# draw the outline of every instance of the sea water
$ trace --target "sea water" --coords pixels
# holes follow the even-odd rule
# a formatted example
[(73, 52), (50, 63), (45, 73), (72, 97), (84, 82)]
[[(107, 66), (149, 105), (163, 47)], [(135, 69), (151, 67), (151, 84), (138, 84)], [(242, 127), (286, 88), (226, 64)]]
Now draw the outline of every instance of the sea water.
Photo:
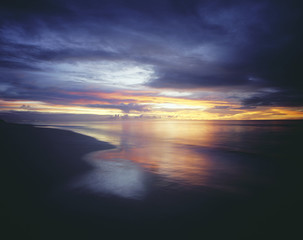
[(150, 193), (149, 189), (183, 190), (194, 189), (204, 189), (236, 194), (252, 194), (255, 189), (267, 187), (275, 184), (276, 172), (281, 165), (277, 164), (284, 160), (288, 165), (300, 157), (298, 140), (303, 132), (301, 121), (192, 121), (127, 120), (121, 121), (82, 122), (56, 123), (44, 125), (44, 127), (52, 127), (71, 130), (83, 134), (91, 136), (101, 141), (112, 143), (116, 148), (111, 150), (92, 152), (82, 158), (93, 166), (95, 170), (78, 179), (76, 185), (96, 193), (105, 193), (128, 198), (143, 199)]

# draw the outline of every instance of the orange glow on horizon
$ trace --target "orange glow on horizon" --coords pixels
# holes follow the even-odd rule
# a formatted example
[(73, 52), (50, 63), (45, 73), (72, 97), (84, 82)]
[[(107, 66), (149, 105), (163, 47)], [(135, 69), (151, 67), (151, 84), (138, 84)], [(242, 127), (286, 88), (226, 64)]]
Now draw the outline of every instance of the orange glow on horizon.
[[(107, 93), (87, 92), (67, 92), (71, 95), (78, 95), (79, 99), (70, 101), (65, 104), (54, 104), (40, 101), (16, 100), (11, 101), (5, 100), (0, 100), (0, 111), (29, 111), (45, 113), (58, 113), (81, 114), (106, 115), (110, 116), (127, 114), (132, 117), (138, 117), (143, 114), (147, 118), (191, 120), (263, 120), (290, 119), (303, 119), (303, 112), (301, 108), (273, 107), (260, 107), (253, 109), (240, 109), (241, 105), (224, 101), (217, 101), (194, 99), (182, 97), (159, 96), (151, 95), (156, 93), (149, 91), (123, 91), (118, 92)], [(127, 111), (122, 111), (120, 106), (128, 105), (130, 103), (135, 104), (143, 108), (143, 112), (135, 109)], [(228, 106), (227, 109), (216, 108), (214, 107)], [(102, 108), (102, 105), (110, 105), (108, 107)], [(212, 111), (212, 109), (220, 109), (220, 111)], [(86, 105), (96, 105), (95, 107)], [(85, 97), (87, 97), (94, 97), (91, 99)]]

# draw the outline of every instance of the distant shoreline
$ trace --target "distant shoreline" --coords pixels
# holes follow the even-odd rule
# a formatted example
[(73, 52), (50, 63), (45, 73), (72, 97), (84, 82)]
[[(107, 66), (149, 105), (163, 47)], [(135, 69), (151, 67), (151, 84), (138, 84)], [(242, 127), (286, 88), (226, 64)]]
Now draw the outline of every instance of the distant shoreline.
[(274, 122), (294, 122), (303, 123), (303, 118), (294, 118), (282, 119), (284, 118), (276, 119), (183, 119), (161, 118), (150, 118), (146, 117), (142, 118), (136, 118), (128, 117), (127, 119), (119, 118), (115, 118), (111, 116), (103, 116), (91, 114), (76, 114), (66, 113), (62, 114), (58, 113), (47, 113), (26, 111), (18, 112), (19, 111), (9, 112), (2, 111), (0, 114), (0, 119), (10, 122), (21, 124), (31, 124), (36, 125), (36, 122), (39, 126), (41, 122), (46, 124), (56, 122), (86, 122), (119, 121), (175, 121), (179, 122), (185, 121), (200, 122), (198, 121), (213, 122)]

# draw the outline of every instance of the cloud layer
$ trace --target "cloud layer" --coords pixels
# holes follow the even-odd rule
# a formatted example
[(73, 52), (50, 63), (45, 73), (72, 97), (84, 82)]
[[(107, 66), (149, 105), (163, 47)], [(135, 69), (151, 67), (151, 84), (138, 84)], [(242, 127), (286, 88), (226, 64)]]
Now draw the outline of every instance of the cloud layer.
[(300, 1), (275, 1), (271, 0), (255, 1), (200, 1), (196, 0), (186, 1), (176, 0), (148, 1), (88, 0), (36, 1), (5, 1), (0, 10), (0, 95), (2, 100), (22, 100), (41, 101), (54, 104), (73, 104), (78, 100), (91, 100), (82, 106), (95, 108), (118, 109), (126, 113), (133, 111), (143, 112), (148, 110), (137, 101), (106, 99), (92, 96), (70, 94), (74, 92), (93, 92), (112, 93), (118, 91), (154, 91), (156, 96), (162, 91), (188, 91), (197, 99), (208, 92), (222, 101), (237, 101), (244, 109), (263, 106), (294, 107), (303, 107), (302, 72), (300, 62), (302, 54), (302, 18)]

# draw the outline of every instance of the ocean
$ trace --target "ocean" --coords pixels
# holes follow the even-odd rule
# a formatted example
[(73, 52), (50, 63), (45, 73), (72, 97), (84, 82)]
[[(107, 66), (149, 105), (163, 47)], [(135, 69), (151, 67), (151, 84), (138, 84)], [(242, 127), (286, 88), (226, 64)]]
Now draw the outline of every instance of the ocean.
[(250, 189), (246, 185), (266, 186), (272, 182), (274, 177), (275, 162), (291, 162), (301, 156), (299, 142), (303, 132), (302, 121), (161, 121), (157, 120), (143, 121), (111, 121), (44, 124), (44, 127), (51, 127), (70, 130), (113, 144), (116, 148), (111, 150), (95, 152), (84, 158), (97, 168), (102, 168), (102, 162), (114, 162), (138, 167), (144, 173), (150, 173), (162, 179), (164, 186), (184, 189), (189, 188), (205, 187), (222, 191), (240, 193), (244, 192), (249, 194)]

